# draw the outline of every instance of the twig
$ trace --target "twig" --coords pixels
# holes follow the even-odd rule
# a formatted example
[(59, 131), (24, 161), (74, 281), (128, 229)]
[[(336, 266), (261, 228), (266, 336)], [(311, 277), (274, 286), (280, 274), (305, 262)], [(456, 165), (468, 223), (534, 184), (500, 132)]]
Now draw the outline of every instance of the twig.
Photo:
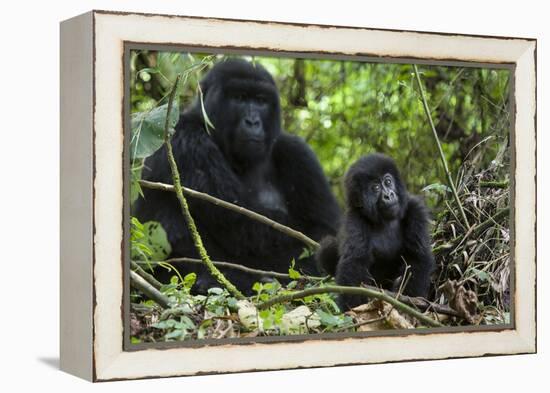
[(165, 309), (170, 308), (171, 304), (169, 298), (164, 295), (155, 288), (143, 278), (134, 271), (130, 271), (130, 280), (131, 286), (138, 290), (142, 293), (149, 298), (153, 300)]
[(385, 314), (380, 316), (376, 318), (371, 319), (356, 323), (345, 326), (342, 327), (336, 330), (336, 332), (347, 331), (347, 330), (356, 328), (369, 324), (379, 322), (387, 318), (387, 317), (389, 313), (385, 313)]
[(438, 255), (440, 252), (453, 249), (454, 245), (453, 243), (447, 243), (449, 242), (445, 243), (435, 247), (433, 247), (432, 251), (434, 255)]
[(508, 180), (505, 180), (501, 181), (480, 181), (479, 184), (480, 187), (491, 188), (499, 188), (504, 189), (508, 188), (509, 184)]
[[(194, 190), (189, 188), (181, 187), (183, 194), (195, 198), (207, 201), (217, 206), (223, 207), (246, 216), (252, 219), (267, 225), (289, 236), (297, 239), (301, 241), (309, 247), (316, 250), (319, 246), (319, 243), (300, 232), (277, 222), (267, 217), (255, 212), (229, 202), (217, 198), (205, 193)], [(143, 180), (140, 180), (139, 183), (142, 187), (171, 192), (175, 192), (175, 188), (171, 185)]]
[[(289, 274), (272, 271), (261, 270), (252, 268), (234, 263), (227, 262), (223, 261), (216, 261), (212, 260), (211, 262), (218, 267), (224, 267), (241, 271), (252, 274), (274, 277), (275, 278), (289, 279), (291, 278)], [(166, 263), (171, 264), (175, 262), (181, 262), (197, 264), (202, 264), (202, 260), (196, 258), (182, 257), (175, 258), (171, 258), (163, 261), (150, 261), (146, 262), (136, 261), (139, 263), (157, 265), (161, 263)], [(302, 277), (312, 280), (318, 281), (326, 279), (327, 277), (302, 275)]]
[[(157, 289), (161, 288), (163, 284), (161, 283), (157, 280), (150, 274), (145, 271), (139, 264), (134, 261), (130, 261), (132, 269), (150, 284)], [(147, 261), (143, 263), (147, 264)]]
[(470, 225), (457, 192), (455, 185), (448, 167), (448, 165), (435, 127), (427, 101), (424, 90), (417, 67), (414, 63), (413, 67), (416, 78), (417, 83), (419, 87), (420, 92), (424, 109), (428, 119), (439, 153), (447, 179), (452, 191), (455, 200), (459, 208), (462, 217), (467, 228), (469, 229)]
[[(437, 313), (460, 317), (460, 314), (448, 306), (433, 303), (423, 298), (417, 297), (411, 297), (404, 295), (398, 295), (397, 293), (390, 291), (383, 291), (387, 294), (406, 304), (416, 307), (423, 311), (428, 310), (432, 310)], [(248, 273), (286, 279), (290, 279), (290, 275), (278, 272), (255, 269), (233, 263), (220, 261), (212, 261), (213, 264), (219, 267), (223, 267), (243, 271)], [(158, 265), (160, 263), (168, 263), (181, 262), (197, 264), (202, 264), (202, 260), (195, 258), (182, 257), (178, 258), (173, 258), (162, 261), (150, 261), (146, 262), (138, 261), (132, 261), (133, 263)], [(321, 281), (327, 279), (328, 276), (323, 277), (317, 276), (302, 275), (303, 278), (314, 281)], [(378, 288), (371, 286), (365, 286), (366, 288), (374, 290), (379, 290)]]
[(169, 98), (164, 133), (164, 141), (166, 148), (168, 160), (170, 165), (175, 192), (194, 244), (199, 254), (202, 261), (209, 271), (212, 276), (231, 293), (238, 299), (244, 299), (244, 295), (229, 281), (225, 277), (216, 267), (211, 261), (203, 244), (202, 239), (197, 229), (193, 218), (190, 213), (188, 205), (183, 193), (178, 168), (174, 156), (169, 136), (169, 120), (175, 94), (181, 75), (178, 75), (174, 84)]
[(365, 296), (382, 300), (390, 304), (399, 310), (417, 319), (426, 325), (434, 327), (440, 327), (444, 325), (428, 317), (406, 304), (394, 298), (383, 292), (368, 288), (340, 286), (326, 286), (324, 287), (319, 287), (306, 289), (302, 291), (298, 291), (275, 297), (258, 305), (258, 309), (265, 309), (277, 304), (294, 300), (317, 294), (332, 293), (355, 295)]
[[(426, 311), (430, 310), (439, 314), (442, 314), (459, 317), (463, 317), (460, 313), (448, 306), (435, 303), (431, 302), (424, 298), (420, 297), (412, 297), (404, 295), (399, 295), (391, 291), (383, 291), (388, 295), (394, 298), (403, 303), (416, 307), (422, 311)], [(378, 289), (374, 287), (366, 286), (371, 289), (376, 290)]]
[(506, 207), (497, 212), (494, 216), (490, 217), (486, 220), (479, 224), (473, 227), (468, 233), (464, 235), (464, 239), (472, 235), (476, 237), (481, 234), (481, 233), (492, 225), (496, 223), (498, 224), (498, 221), (508, 215), (510, 211), (510, 207)]
[(506, 207), (497, 212), (495, 215), (489, 218), (481, 223), (474, 226), (470, 228), (467, 232), (460, 236), (454, 239), (439, 246), (433, 248), (433, 253), (436, 254), (440, 252), (440, 251), (453, 249), (453, 248), (461, 243), (468, 238), (472, 236), (477, 237), (486, 229), (508, 215), (510, 211), (510, 207)]

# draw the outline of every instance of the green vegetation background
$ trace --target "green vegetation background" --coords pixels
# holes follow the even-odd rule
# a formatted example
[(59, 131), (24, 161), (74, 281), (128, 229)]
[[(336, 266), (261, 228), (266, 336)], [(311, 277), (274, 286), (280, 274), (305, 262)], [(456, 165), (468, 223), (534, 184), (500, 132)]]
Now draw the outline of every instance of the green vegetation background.
[[(509, 146), (510, 116), (510, 71), (486, 68), (431, 66), (418, 67), (436, 129), (457, 190), (457, 198), (453, 198), (422, 102), (412, 65), (267, 57), (245, 57), (250, 61), (263, 65), (273, 76), (280, 92), (283, 126), (286, 131), (303, 137), (315, 152), (340, 203), (343, 207), (342, 179), (347, 168), (361, 156), (373, 152), (385, 153), (395, 158), (410, 192), (422, 195), (433, 213), (432, 245), (437, 264), (430, 297), (436, 304), (456, 310), (454, 316), (432, 315), (446, 325), (506, 323), (510, 320), (510, 254), (509, 209), (510, 151)], [(418, 323), (397, 323), (380, 304), (366, 313), (353, 311), (342, 314), (334, 302), (334, 295), (326, 293), (306, 297), (294, 302), (280, 303), (258, 312), (255, 305), (300, 288), (323, 287), (331, 282), (310, 280), (300, 275), (289, 260), (290, 284), (283, 285), (276, 281), (254, 284), (256, 295), (241, 304), (223, 288), (210, 288), (207, 296), (190, 293), (195, 281), (194, 274), (173, 277), (170, 283), (158, 283), (157, 288), (171, 303), (162, 307), (135, 288), (131, 294), (131, 342), (145, 342), (332, 332), (349, 332), (375, 328), (372, 322), (381, 321), (377, 329), (419, 327)], [(138, 196), (140, 173), (144, 159), (162, 145), (168, 95), (178, 74), (183, 77), (177, 91), (177, 102), (181, 111), (201, 95), (198, 83), (214, 64), (228, 57), (221, 55), (133, 51), (130, 60), (130, 95), (132, 118), (131, 160), (132, 200)], [(135, 263), (148, 270), (154, 261), (162, 268), (170, 268), (170, 248), (164, 231), (157, 222), (141, 223), (132, 216), (131, 235), (132, 271), (140, 272)], [(178, 113), (173, 111), (169, 124), (174, 127)]]
[[(273, 76), (280, 91), (283, 127), (286, 131), (303, 137), (316, 153), (340, 202), (343, 203), (341, 181), (346, 170), (359, 156), (372, 152), (381, 152), (392, 156), (396, 161), (411, 192), (423, 195), (431, 208), (437, 210), (445, 207), (444, 200), (450, 197), (445, 182), (445, 176), (418, 92), (411, 65), (266, 57), (245, 57), (264, 66)], [(509, 130), (508, 91), (510, 74), (509, 70), (437, 66), (420, 66), (420, 70), (435, 124), (452, 174), (457, 174), (465, 159), (477, 160), (476, 166), (487, 167), (496, 156), (503, 145), (507, 147)], [(207, 55), (199, 54), (135, 51), (131, 54), (131, 112), (145, 111), (166, 102), (166, 95), (176, 75), (185, 71)], [(190, 74), (185, 88), (179, 92), (180, 107), (186, 107), (197, 95), (197, 82), (210, 68), (204, 67)], [(221, 61), (228, 56), (217, 55), (212, 62)], [(504, 162), (502, 173), (508, 173), (508, 162)], [(470, 153), (473, 147), (477, 147), (475, 156)]]

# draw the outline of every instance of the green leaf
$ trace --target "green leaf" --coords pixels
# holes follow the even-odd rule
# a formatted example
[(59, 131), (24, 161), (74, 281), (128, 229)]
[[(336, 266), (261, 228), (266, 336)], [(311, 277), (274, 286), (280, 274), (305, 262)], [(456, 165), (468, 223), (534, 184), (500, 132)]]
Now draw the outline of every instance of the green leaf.
[(181, 326), (185, 328), (187, 330), (192, 330), (196, 327), (194, 322), (188, 317), (184, 315), (184, 316), (181, 317), (180, 322)]
[(172, 276), (170, 279), (170, 284), (177, 286), (179, 280), (178, 276)]
[(294, 269), (295, 265), (295, 260), (293, 259), (292, 258), (291, 265), (288, 270), (288, 273), (291, 279), (295, 280), (300, 278), (301, 276), (301, 275), (298, 271)]
[(131, 217), (131, 225), (137, 227), (135, 228), (143, 232), (143, 224), (135, 217)]
[(141, 173), (142, 165), (140, 161), (137, 161), (141, 164), (138, 166), (133, 166), (130, 171), (131, 175), (130, 188), (130, 203), (133, 204), (138, 198), (140, 196), (144, 197), (143, 192), (139, 183), (139, 180), (141, 180)]
[[(131, 124), (132, 136), (130, 146), (130, 152), (132, 161), (138, 159), (146, 158), (152, 154), (162, 146), (164, 142), (164, 130), (166, 119), (166, 115), (168, 104), (165, 104), (147, 112), (140, 112), (132, 114), (131, 119)], [(177, 101), (175, 101), (171, 110), (169, 122), (169, 132), (171, 136), (174, 132), (174, 128), (179, 119), (179, 111)]]
[(130, 235), (131, 249), (131, 258), (137, 260), (149, 261), (150, 259), (161, 261), (165, 259), (171, 252), (171, 247), (168, 241), (166, 233), (159, 223), (151, 221), (144, 224), (140, 223), (135, 217), (131, 217), (131, 231)]
[(159, 329), (165, 329), (174, 328), (177, 322), (175, 320), (171, 319), (164, 321), (160, 321), (151, 325), (153, 327)]
[(146, 234), (146, 238), (143, 242), (148, 246), (151, 251), (151, 259), (160, 261), (166, 259), (171, 252), (171, 247), (169, 242), (165, 231), (159, 223), (154, 221), (151, 221), (144, 224), (144, 233)]
[(175, 330), (165, 335), (165, 339), (179, 339), (184, 337), (186, 332), (182, 330)]
[(288, 289), (293, 289), (297, 286), (298, 282), (296, 281), (292, 281), (285, 287)]
[(304, 247), (299, 257), (298, 258), (299, 260), (302, 259), (311, 257), (314, 254), (312, 250), (306, 247)]
[(480, 270), (476, 268), (472, 268), (473, 273), (474, 271), (474, 276), (480, 279), (481, 281), (490, 282), (492, 281), (492, 278), (490, 274), (484, 271)]
[(341, 324), (342, 323), (342, 319), (337, 316), (333, 315), (330, 314), (322, 310), (319, 309), (314, 312), (319, 316), (319, 317), (322, 324), (326, 326), (337, 326)]
[(300, 278), (301, 276), (301, 274), (297, 271), (291, 268), (289, 268), (288, 273), (291, 279), (295, 280)]
[(176, 62), (179, 58), (180, 57), (180, 53), (176, 52), (174, 53), (173, 53), (170, 59), (172, 63), (176, 63)]
[(232, 310), (236, 310), (237, 308), (237, 299), (232, 297), (231, 297), (227, 299), (227, 303), (228, 307), (232, 309)]
[(196, 273), (193, 272), (186, 275), (185, 275), (183, 284), (185, 288), (190, 289), (191, 289), (194, 284), (195, 284), (197, 276)]
[(263, 287), (261, 283), (257, 282), (255, 282), (252, 287), (253, 291), (258, 292), (256, 293), (260, 293)]
[(208, 294), (218, 295), (222, 295), (224, 290), (218, 287), (213, 287), (208, 289)]

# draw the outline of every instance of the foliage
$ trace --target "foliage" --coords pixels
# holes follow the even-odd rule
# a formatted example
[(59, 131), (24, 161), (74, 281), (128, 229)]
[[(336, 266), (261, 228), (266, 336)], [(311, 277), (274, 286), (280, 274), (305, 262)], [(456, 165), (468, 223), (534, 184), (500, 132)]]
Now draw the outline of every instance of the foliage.
[(171, 309), (162, 311), (151, 302), (143, 302), (133, 309), (135, 323), (133, 329), (134, 342), (149, 341), (170, 341), (187, 339), (247, 337), (292, 334), (305, 334), (335, 331), (355, 331), (354, 322), (351, 316), (340, 313), (331, 295), (326, 294), (311, 296), (289, 304), (278, 304), (261, 311), (254, 305), (259, 301), (266, 301), (274, 296), (286, 293), (297, 286), (305, 284), (304, 288), (315, 284), (298, 281), (292, 281), (286, 286), (275, 280), (267, 283), (256, 283), (254, 287), (255, 295), (248, 300), (240, 301), (230, 295), (227, 290), (215, 287), (210, 288), (207, 295), (193, 295), (190, 291), (195, 279), (193, 272), (182, 281), (176, 276), (172, 277), (170, 284), (162, 286), (161, 292), (170, 298), (174, 305)]
[[(316, 153), (339, 201), (343, 205), (342, 178), (349, 165), (362, 155), (378, 151), (392, 156), (401, 170), (409, 189), (425, 198), (434, 215), (433, 244), (438, 266), (433, 296), (437, 304), (450, 304), (452, 300), (441, 288), (452, 279), (479, 297), (479, 324), (503, 323), (509, 320), (510, 302), (510, 240), (508, 216), (500, 213), (509, 206), (509, 178), (510, 168), (509, 135), (510, 123), (509, 98), (510, 71), (471, 67), (419, 66), (432, 116), (463, 207), (475, 233), (469, 232), (460, 218), (456, 202), (452, 197), (422, 105), (411, 65), (267, 57), (248, 58), (268, 68), (281, 92), (282, 121), (286, 131), (303, 137)], [(195, 276), (175, 277), (160, 290), (176, 304), (170, 310), (162, 310), (152, 302), (135, 296), (132, 311), (133, 341), (169, 341), (189, 339), (357, 331), (360, 324), (387, 319), (388, 312), (376, 311), (372, 320), (355, 312), (342, 314), (337, 307), (332, 294), (321, 294), (259, 310), (257, 304), (288, 292), (327, 284), (331, 281), (307, 278), (297, 270), (293, 261), (289, 261), (289, 282), (256, 282), (253, 296), (240, 302), (223, 289), (211, 288), (207, 296), (191, 294)], [(223, 55), (137, 51), (131, 51), (132, 166), (131, 171), (132, 203), (140, 193), (139, 180), (144, 159), (162, 145), (167, 94), (176, 75), (183, 75), (177, 91), (177, 102), (182, 108), (190, 105), (194, 99), (202, 100), (199, 81), (214, 64), (228, 57)], [(157, 223), (140, 223), (133, 218), (131, 225), (132, 258), (144, 262), (163, 260), (171, 253), (166, 235)], [(464, 324), (464, 320), (452, 317), (444, 322), (448, 325)], [(212, 130), (205, 108), (201, 104), (206, 121), (205, 129)], [(173, 111), (170, 121), (172, 127), (177, 123), (178, 111)]]
[[(131, 81), (132, 94), (130, 98), (133, 106), (131, 117), (131, 139), (130, 143), (131, 165), (131, 204), (142, 194), (139, 182), (144, 159), (151, 155), (164, 144), (164, 130), (168, 103), (162, 103), (168, 98), (168, 91), (171, 87), (177, 73), (182, 75), (182, 83), (175, 88), (182, 92), (196, 91), (200, 97), (202, 105), (202, 92), (198, 83), (198, 77), (204, 69), (212, 65), (212, 56), (201, 56), (198, 60), (191, 53), (183, 54), (162, 52), (156, 53), (150, 59), (154, 64), (136, 71), (137, 52), (132, 52), (130, 64), (132, 72)], [(180, 115), (177, 95), (174, 106), (177, 110), (171, 111), (170, 115), (168, 132), (171, 137)], [(142, 92), (145, 89), (149, 89), (153, 76), (157, 77), (154, 91), (158, 93), (155, 100)], [(214, 128), (205, 112), (206, 127)], [(187, 89), (190, 83), (194, 85), (193, 89)], [(137, 106), (139, 111), (134, 110)]]
[[(508, 322), (510, 315), (510, 247), (509, 206), (510, 202), (509, 175), (504, 169), (507, 152), (507, 146), (501, 146), (501, 150), (486, 169), (478, 171), (476, 161), (480, 159), (475, 148), (470, 158), (460, 168), (458, 182), (459, 196), (469, 221), (474, 224), (472, 230), (467, 230), (462, 223), (453, 212), (457, 209), (454, 201), (449, 201), (450, 208), (441, 212), (437, 218), (437, 224), (434, 231), (434, 250), (438, 263), (437, 282), (444, 283), (455, 280), (464, 287), (476, 294), (479, 302), (480, 320), (488, 324)], [(443, 287), (435, 288), (434, 299), (442, 298), (446, 295)]]
[(130, 239), (131, 251), (131, 259), (135, 261), (143, 261), (148, 262), (152, 260), (155, 261), (161, 261), (167, 258), (171, 252), (171, 248), (165, 231), (159, 223), (152, 221), (143, 224), (135, 217), (131, 217)]
[[(131, 158), (132, 162), (138, 159), (142, 159), (148, 157), (161, 147), (164, 141), (164, 129), (166, 120), (167, 104), (165, 104), (145, 112), (139, 112), (132, 114), (131, 121), (132, 136), (130, 144)], [(169, 132), (171, 136), (174, 132), (174, 128), (179, 118), (179, 111), (171, 111), (169, 125)]]

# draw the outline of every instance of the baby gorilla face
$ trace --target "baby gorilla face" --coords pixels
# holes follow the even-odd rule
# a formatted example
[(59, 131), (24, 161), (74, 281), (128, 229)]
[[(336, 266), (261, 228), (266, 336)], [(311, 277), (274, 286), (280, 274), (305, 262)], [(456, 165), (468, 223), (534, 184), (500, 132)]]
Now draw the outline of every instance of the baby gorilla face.
[(400, 210), (400, 202), (396, 186), (396, 182), (393, 176), (388, 172), (379, 177), (370, 179), (363, 185), (362, 196), (362, 212), (364, 216), (374, 221), (389, 221), (398, 218)]
[(349, 208), (356, 211), (369, 222), (376, 225), (380, 225), (386, 222), (401, 218), (405, 212), (408, 200), (408, 194), (395, 164), (391, 158), (382, 154), (375, 153), (360, 158), (346, 171), (345, 184), (346, 199)]
[(370, 187), (370, 191), (372, 194), (371, 198), (376, 201), (377, 206), (380, 213), (385, 219), (390, 220), (397, 217), (399, 212), (399, 200), (395, 185), (395, 180), (391, 174), (385, 174), (379, 179), (373, 182)]

